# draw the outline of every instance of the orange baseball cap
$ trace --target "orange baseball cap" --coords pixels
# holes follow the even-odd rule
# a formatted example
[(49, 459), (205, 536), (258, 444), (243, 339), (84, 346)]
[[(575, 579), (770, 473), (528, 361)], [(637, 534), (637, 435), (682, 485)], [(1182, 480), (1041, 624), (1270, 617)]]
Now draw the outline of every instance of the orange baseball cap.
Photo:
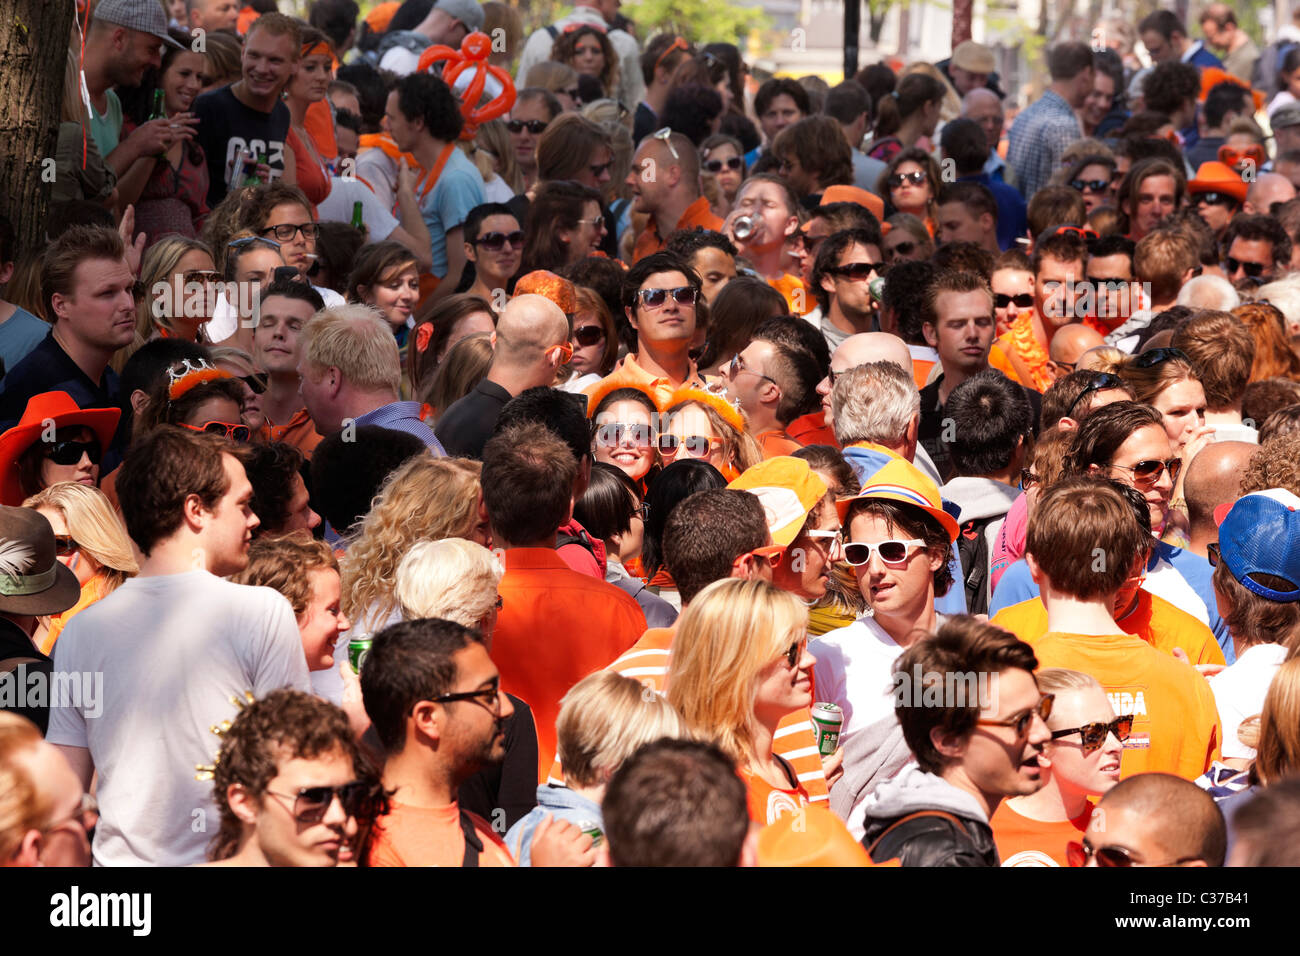
[(811, 468), (807, 461), (789, 456), (778, 456), (758, 463), (745, 471), (727, 486), (731, 489), (749, 491), (758, 497), (764, 509), (769, 530), (775, 544), (787, 548), (798, 535), (808, 517), (809, 512), (827, 495), (828, 489), (824, 482)]
[(825, 188), (819, 205), (824, 205), (836, 202), (852, 202), (864, 206), (879, 220), (884, 220), (884, 204), (882, 199), (866, 190), (858, 187), (847, 185), (833, 185)]
[(1188, 191), (1192, 194), (1212, 192), (1224, 193), (1230, 195), (1240, 203), (1245, 200), (1249, 187), (1239, 174), (1229, 166), (1216, 160), (1202, 163), (1196, 172), (1196, 177), (1188, 182)]
[(857, 495), (836, 501), (840, 517), (843, 522), (853, 502), (866, 499), (886, 500), (906, 504), (923, 511), (939, 522), (948, 534), (951, 541), (955, 541), (959, 532), (958, 524), (954, 517), (944, 510), (938, 488), (931, 479), (909, 462), (901, 458), (894, 458), (885, 464), (868, 479)]
[(376, 5), (364, 19), (364, 21), (373, 33), (378, 33), (386, 32), (394, 15), (401, 5), (397, 0), (392, 0)]

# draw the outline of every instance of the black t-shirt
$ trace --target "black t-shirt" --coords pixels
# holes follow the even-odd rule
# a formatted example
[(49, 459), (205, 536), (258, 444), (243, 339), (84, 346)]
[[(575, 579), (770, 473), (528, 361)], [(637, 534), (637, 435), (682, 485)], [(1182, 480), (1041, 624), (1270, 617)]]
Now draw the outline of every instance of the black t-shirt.
[(461, 785), (458, 792), (458, 802), (462, 810), (470, 810), (496, 826), (500, 815), (496, 811), (504, 811), (504, 826), (507, 830), (536, 806), (538, 747), (534, 718), (528, 704), (513, 695), (508, 695), (515, 712), (505, 721), (505, 756), (501, 764), (480, 771)]
[(16, 625), (4, 618), (0, 618), (0, 709), (23, 716), (35, 723), (43, 736), (47, 730), (49, 717), (52, 659), (37, 649), (28, 635)]
[[(250, 108), (238, 100), (231, 91), (231, 86), (225, 86), (199, 97), (194, 101), (193, 110), (199, 119), (198, 141), (204, 150), (209, 176), (208, 206), (214, 208), (227, 195), (232, 164), (246, 148), (255, 156), (262, 155), (272, 171), (272, 179), (277, 179), (284, 173), (284, 145), (289, 131), (290, 115), (288, 107), (282, 102), (277, 102), (269, 114)], [(233, 175), (242, 177), (242, 171), (236, 171)]]

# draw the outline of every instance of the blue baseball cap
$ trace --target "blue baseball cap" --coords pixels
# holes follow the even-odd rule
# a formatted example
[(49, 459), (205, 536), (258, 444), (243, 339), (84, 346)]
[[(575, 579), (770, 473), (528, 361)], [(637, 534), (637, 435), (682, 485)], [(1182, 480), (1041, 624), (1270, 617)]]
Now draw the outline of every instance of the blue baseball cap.
[[(1246, 495), (1234, 502), (1219, 522), (1219, 555), (1237, 581), (1249, 590), (1269, 600), (1285, 603), (1300, 601), (1300, 497), (1285, 489), (1276, 488)], [(1260, 573), (1271, 575), (1291, 583), (1293, 587), (1288, 591), (1278, 591), (1254, 580), (1252, 576)]]

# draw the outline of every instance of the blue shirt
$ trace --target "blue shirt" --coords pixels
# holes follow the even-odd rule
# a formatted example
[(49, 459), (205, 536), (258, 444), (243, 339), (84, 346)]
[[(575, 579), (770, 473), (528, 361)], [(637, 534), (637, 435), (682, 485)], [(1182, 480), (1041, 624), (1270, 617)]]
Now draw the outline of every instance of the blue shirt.
[(1165, 555), (1166, 559), (1180, 572), (1189, 585), (1205, 603), (1209, 617), (1209, 625), (1224, 654), (1228, 666), (1235, 662), (1235, 651), (1228, 627), (1219, 614), (1217, 600), (1212, 581), (1213, 569), (1208, 560), (1187, 549), (1171, 548)]
[[(420, 202), (422, 214), (431, 235), (432, 274), (441, 278), (446, 276), (448, 269), (446, 233), (461, 226), (473, 208), (484, 203), (483, 180), (477, 169), (458, 147), (453, 146), (450, 156), (431, 191)], [(417, 196), (421, 193), (423, 186), (422, 182), (417, 189)]]
[(1017, 189), (991, 176), (986, 171), (977, 175), (961, 177), (956, 181), (979, 183), (989, 188), (995, 199), (998, 211), (997, 232), (997, 239), (1000, 249), (1005, 251), (1013, 246), (1017, 238), (1026, 236), (1028, 231), (1027, 212), (1027, 204)]
[(1196, 40), (1188, 49), (1181, 58), (1181, 62), (1188, 63), (1202, 69), (1209, 67), (1223, 68), (1223, 63), (1218, 57), (1206, 49), (1202, 41)]
[(0, 360), (3, 364), (3, 371), (15, 368), (51, 331), (51, 325), (21, 307), (15, 307), (15, 313), (0, 325)]
[(435, 457), (444, 457), (446, 453), (430, 427), (420, 419), (419, 414), (421, 407), (420, 403), (412, 401), (396, 401), (383, 406), (356, 418), (355, 425), (373, 425), (413, 435), (422, 441)]
[(1072, 107), (1058, 94), (1049, 88), (1039, 100), (1029, 106), (1018, 115), (1010, 131), (1007, 161), (1015, 173), (1019, 189), (1023, 197), (1031, 197), (1040, 189), (1048, 184), (1052, 175), (1059, 167), (1062, 154), (1069, 145), (1082, 137), (1080, 125)]

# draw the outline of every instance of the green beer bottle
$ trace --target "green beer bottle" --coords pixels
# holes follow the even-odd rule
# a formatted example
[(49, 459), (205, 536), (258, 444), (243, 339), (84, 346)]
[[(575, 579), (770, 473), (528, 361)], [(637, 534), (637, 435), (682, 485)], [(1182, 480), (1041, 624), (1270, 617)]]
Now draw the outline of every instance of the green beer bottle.
[[(151, 121), (167, 118), (164, 103), (164, 91), (160, 88), (156, 88), (154, 92), (152, 110), (148, 118)], [(157, 158), (161, 159), (166, 155), (166, 150), (162, 150), (157, 154)]]

